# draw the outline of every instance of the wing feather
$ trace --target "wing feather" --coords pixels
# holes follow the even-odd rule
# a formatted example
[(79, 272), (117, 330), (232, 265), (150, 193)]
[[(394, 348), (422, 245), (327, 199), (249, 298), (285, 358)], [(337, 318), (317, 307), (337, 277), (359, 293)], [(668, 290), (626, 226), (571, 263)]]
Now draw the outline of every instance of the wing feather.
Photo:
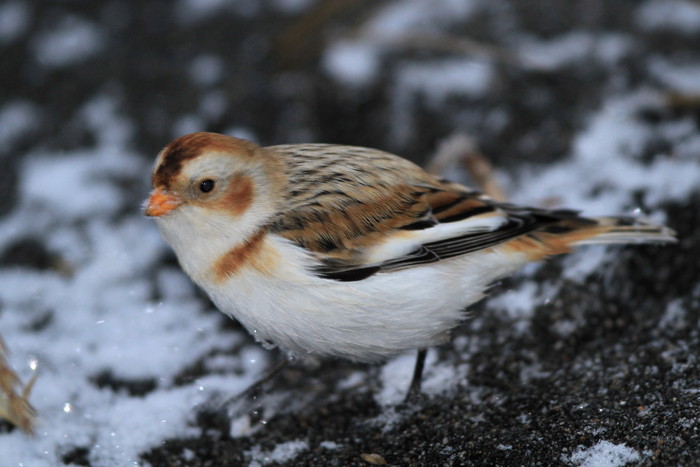
[(344, 281), (362, 280), (376, 273), (396, 270), (434, 262), (490, 248), (543, 228), (549, 228), (565, 219), (580, 219), (574, 211), (550, 211), (495, 202), (477, 191), (433, 177), (412, 163), (392, 154), (366, 148), (330, 145), (286, 145), (270, 147), (287, 161), (289, 184), (287, 208), (270, 222), (269, 230), (312, 252), (319, 262), (314, 272), (321, 277)]

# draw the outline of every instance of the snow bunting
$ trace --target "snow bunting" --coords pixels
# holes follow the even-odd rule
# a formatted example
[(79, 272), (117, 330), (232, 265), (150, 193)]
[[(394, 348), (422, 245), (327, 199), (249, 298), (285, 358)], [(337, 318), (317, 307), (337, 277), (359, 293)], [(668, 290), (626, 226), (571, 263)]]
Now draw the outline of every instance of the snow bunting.
[(368, 361), (384, 359), (410, 349), (420, 349), (411, 390), (419, 387), (425, 348), (448, 341), (451, 331), (465, 318), (464, 309), (483, 297), (490, 284), (529, 262), (569, 252), (572, 247), (586, 244), (675, 241), (673, 230), (627, 217), (582, 218), (576, 211), (539, 209), (498, 202), (465, 186), (434, 177), (412, 163), (393, 154), (369, 148), (324, 144), (297, 144), (261, 147), (251, 142), (219, 134), (199, 132), (181, 137), (168, 144), (158, 155), (152, 176), (153, 190), (145, 204), (144, 213), (155, 218), (164, 239), (172, 246), (185, 272), (206, 292), (220, 310), (241, 322), (259, 341), (276, 345), (294, 355), (312, 354)]

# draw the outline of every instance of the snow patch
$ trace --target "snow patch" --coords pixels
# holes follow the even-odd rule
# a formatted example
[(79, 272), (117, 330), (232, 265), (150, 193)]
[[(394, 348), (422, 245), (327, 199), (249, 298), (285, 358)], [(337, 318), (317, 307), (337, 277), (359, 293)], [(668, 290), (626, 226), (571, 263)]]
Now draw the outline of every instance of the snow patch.
[(358, 86), (363, 86), (373, 82), (378, 73), (381, 65), (379, 48), (369, 43), (358, 41), (343, 40), (333, 44), (327, 49), (323, 56), (323, 64), (324, 68), (332, 77), (338, 81), (349, 85)]
[(34, 43), (34, 48), (37, 61), (43, 66), (59, 68), (69, 66), (94, 56), (106, 46), (106, 39), (102, 31), (93, 22), (74, 16), (68, 16), (59, 21), (52, 29), (41, 34)]
[[(557, 205), (584, 210), (585, 215), (640, 215), (639, 207), (632, 203), (632, 194), (637, 191), (647, 192), (646, 202), (650, 206), (656, 206), (663, 202), (683, 199), (698, 188), (697, 182), (700, 178), (700, 161), (690, 153), (676, 154), (672, 157), (661, 154), (650, 162), (639, 160), (654, 134), (650, 127), (639, 118), (640, 111), (649, 108), (661, 108), (665, 105), (659, 94), (643, 91), (609, 99), (574, 141), (571, 158), (553, 166), (525, 168), (519, 178), (521, 182), (512, 199), (523, 204), (539, 204), (543, 198), (556, 198)], [(682, 121), (669, 124), (669, 128), (679, 128), (687, 126)], [(652, 212), (647, 216), (658, 222), (664, 221)]]
[(29, 26), (30, 20), (30, 9), (26, 2), (19, 1), (9, 1), (0, 5), (0, 43), (8, 43), (13, 41), (25, 33)]
[(489, 309), (502, 313), (507, 320), (515, 322), (513, 324), (518, 333), (522, 334), (528, 331), (530, 325), (530, 321), (538, 304), (544, 302), (538, 290), (538, 284), (532, 281), (525, 281), (516, 288), (507, 290), (489, 299), (488, 304)]
[(647, 0), (637, 11), (635, 15), (635, 21), (640, 28), (647, 30), (652, 30), (678, 32), (686, 34), (693, 34), (700, 31), (700, 8), (696, 2), (680, 0)]
[(686, 317), (687, 313), (686, 308), (679, 298), (668, 303), (664, 312), (659, 321), (659, 327), (664, 329), (679, 330), (684, 329), (687, 325)]
[[(85, 124), (95, 135), (96, 146), (64, 152), (36, 151), (27, 155), (19, 167), (19, 201), (13, 211), (0, 220), (0, 252), (20, 239), (35, 238), (56, 258), (55, 266), (42, 271), (24, 267), (3, 268), (0, 272), (0, 328), (11, 350), (10, 363), (26, 382), (34, 362), (38, 362), (39, 374), (31, 399), (39, 414), (38, 437), (31, 440), (17, 431), (0, 435), (0, 450), (4, 462), (14, 465), (61, 465), (61, 455), (79, 447), (87, 449), (91, 466), (122, 465), (140, 462), (139, 455), (168, 438), (198, 436), (192, 419), (195, 407), (223, 394), (230, 396), (248, 387), (259, 375), (263, 351), (241, 352), (238, 362), (228, 362), (225, 369), (235, 366), (238, 372), (208, 376), (189, 383), (175, 383), (177, 376), (204, 358), (241, 343), (243, 333), (221, 331), (219, 314), (205, 309), (193, 286), (180, 270), (166, 266), (154, 275), (153, 270), (166, 250), (154, 224), (141, 216), (129, 188), (142, 186), (145, 197), (151, 161), (127, 151), (132, 132), (131, 124), (118, 114), (118, 101), (99, 95), (87, 103), (79, 113)], [(130, 386), (154, 388), (142, 394), (128, 392)], [(117, 216), (127, 209), (132, 215)]]
[(283, 12), (289, 14), (294, 14), (302, 12), (308, 9), (314, 4), (316, 0), (273, 0), (274, 7)]
[(227, 0), (178, 0), (175, 7), (178, 19), (184, 24), (191, 24), (199, 22), (215, 15), (231, 13), (244, 17), (251, 17), (257, 14), (261, 7), (261, 2), (257, 0), (236, 1), (232, 2)]
[(252, 458), (252, 462), (248, 465), (251, 467), (256, 467), (261, 465), (265, 465), (273, 463), (279, 463), (291, 461), (301, 453), (309, 449), (308, 441), (298, 440), (278, 444), (272, 451), (263, 451), (259, 446), (255, 446), (250, 450), (245, 453)]
[(368, 22), (366, 29), (369, 34), (375, 37), (393, 37), (409, 32), (414, 32), (429, 29), (435, 29), (466, 20), (482, 8), (483, 4), (481, 0), (437, 0), (427, 3), (422, 0), (402, 0), (391, 2), (376, 12)]
[[(327, 47), (323, 56), (323, 65), (327, 73), (336, 80), (345, 84), (355, 86), (364, 86), (373, 82), (377, 77), (381, 69), (383, 56), (391, 50), (405, 47), (415, 39), (427, 34), (432, 34), (444, 27), (467, 19), (483, 6), (480, 0), (465, 1), (461, 0), (436, 0), (427, 3), (420, 0), (403, 0), (393, 2), (381, 7), (352, 35), (354, 39), (342, 38)], [(443, 72), (451, 70), (439, 69), (431, 75), (429, 80), (420, 80), (424, 83), (442, 79)], [(469, 83), (471, 78), (460, 75), (458, 79), (460, 83)], [(432, 63), (427, 68), (442, 66), (437, 63)]]
[(416, 94), (424, 97), (434, 105), (438, 105), (448, 97), (456, 95), (477, 96), (488, 91), (494, 78), (493, 68), (486, 63), (469, 60), (437, 60), (416, 64), (406, 64), (399, 68), (397, 75), (397, 92), (401, 95), (407, 95), (414, 99)]
[(476, 98), (491, 89), (494, 73), (493, 67), (485, 62), (479, 62), (468, 59), (464, 60), (449, 60), (434, 60), (417, 63), (409, 63), (398, 67), (396, 71), (394, 94), (392, 101), (392, 119), (391, 136), (394, 141), (404, 143), (409, 140), (414, 127), (415, 104), (423, 99), (429, 107), (439, 107), (449, 98), (460, 96)]
[(607, 258), (611, 255), (610, 250), (606, 247), (598, 245), (590, 245), (575, 251), (564, 259), (564, 264), (562, 276), (566, 279), (581, 283), (586, 278), (592, 274), (598, 272), (602, 274), (601, 266), (605, 263)]
[(633, 44), (629, 37), (619, 34), (611, 34), (597, 35), (581, 31), (575, 31), (547, 40), (543, 40), (532, 38), (523, 38), (516, 44), (515, 49), (523, 62), (530, 66), (547, 70), (553, 70), (577, 64), (587, 60), (594, 60), (609, 66), (616, 64), (629, 53)]
[(24, 181), (20, 188), (23, 201), (30, 205), (41, 206), (58, 214), (66, 220), (75, 220), (106, 212), (114, 212), (124, 203), (124, 194), (112, 177), (116, 174), (128, 174), (135, 168), (140, 169), (144, 168), (140, 161), (128, 157), (114, 158), (110, 151), (96, 152), (83, 150), (61, 154), (59, 158), (55, 154), (47, 153), (37, 154), (26, 159), (23, 165)]
[(335, 450), (339, 449), (343, 446), (333, 441), (323, 441), (318, 445), (322, 448), (330, 450)]
[(222, 79), (224, 66), (223, 60), (219, 57), (211, 55), (202, 55), (197, 57), (192, 61), (189, 72), (191, 80), (196, 84), (202, 86), (210, 86), (215, 84)]
[[(408, 391), (416, 361), (416, 354), (412, 352), (401, 355), (390, 360), (382, 367), (380, 376), (382, 383), (382, 389), (374, 395), (375, 401), (382, 406), (386, 406), (395, 405), (403, 401)], [(425, 367), (426, 370), (435, 363), (435, 357), (434, 352), (429, 350), (426, 358)]]
[[(22, 100), (15, 100), (7, 103), (0, 108), (0, 147), (9, 150), (15, 142), (30, 132), (38, 126), (40, 115), (38, 108), (32, 103)], [(0, 151), (1, 155), (6, 151)]]
[(696, 62), (684, 62), (681, 64), (674, 64), (667, 60), (660, 57), (655, 57), (649, 61), (648, 67), (651, 74), (660, 82), (670, 90), (682, 93), (694, 95), (700, 93), (700, 63)]
[(601, 441), (593, 446), (586, 448), (580, 445), (573, 454), (567, 460), (565, 455), (563, 461), (567, 461), (579, 467), (618, 467), (623, 466), (629, 463), (638, 461), (642, 458), (637, 451), (628, 447), (624, 444), (614, 444), (608, 441)]

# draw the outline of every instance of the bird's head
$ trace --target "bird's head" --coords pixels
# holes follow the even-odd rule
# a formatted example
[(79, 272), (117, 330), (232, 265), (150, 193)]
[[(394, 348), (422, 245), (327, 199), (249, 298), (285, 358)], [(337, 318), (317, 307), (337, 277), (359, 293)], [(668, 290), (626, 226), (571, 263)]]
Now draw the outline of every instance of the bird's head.
[(204, 239), (211, 241), (224, 237), (230, 242), (236, 242), (254, 233), (275, 212), (284, 180), (283, 175), (274, 154), (248, 141), (220, 134), (200, 132), (180, 137), (168, 144), (158, 155), (152, 177), (153, 190), (144, 205), (144, 215), (156, 218), (163, 234), (174, 248), (178, 242), (195, 242)]

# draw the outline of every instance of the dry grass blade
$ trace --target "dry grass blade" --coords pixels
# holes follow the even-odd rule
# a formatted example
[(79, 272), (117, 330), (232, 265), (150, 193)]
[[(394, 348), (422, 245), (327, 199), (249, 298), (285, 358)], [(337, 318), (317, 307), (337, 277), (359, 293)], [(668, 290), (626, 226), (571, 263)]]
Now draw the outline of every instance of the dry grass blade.
[(665, 96), (666, 105), (673, 110), (688, 111), (692, 111), (700, 109), (700, 93), (689, 93), (669, 92)]
[(27, 385), (23, 387), (18, 377), (9, 367), (5, 357), (7, 353), (7, 347), (0, 336), (0, 418), (6, 420), (20, 428), (24, 433), (33, 434), (35, 425), (36, 413), (28, 400), (32, 388), (37, 376), (36, 372)]
[(316, 59), (321, 52), (323, 40), (318, 39), (323, 37), (321, 32), (331, 24), (333, 20), (339, 17), (346, 17), (351, 11), (361, 9), (364, 5), (368, 4), (368, 0), (335, 0), (331, 2), (321, 2), (280, 34), (276, 51), (280, 60), (284, 65), (289, 67), (302, 66), (312, 60)]
[(493, 169), (487, 159), (477, 148), (473, 139), (463, 133), (456, 133), (444, 140), (437, 151), (429, 161), (426, 168), (428, 172), (439, 175), (443, 174), (448, 168), (459, 164), (464, 167), (478, 189), (496, 201), (507, 201), (505, 193), (496, 181)]
[(500, 63), (520, 68), (534, 69), (538, 70), (542, 68), (536, 63), (524, 59), (505, 48), (469, 37), (436, 33), (409, 33), (381, 41), (384, 45), (400, 49), (411, 49), (426, 50), (438, 53), (449, 53), (457, 55), (481, 57)]

